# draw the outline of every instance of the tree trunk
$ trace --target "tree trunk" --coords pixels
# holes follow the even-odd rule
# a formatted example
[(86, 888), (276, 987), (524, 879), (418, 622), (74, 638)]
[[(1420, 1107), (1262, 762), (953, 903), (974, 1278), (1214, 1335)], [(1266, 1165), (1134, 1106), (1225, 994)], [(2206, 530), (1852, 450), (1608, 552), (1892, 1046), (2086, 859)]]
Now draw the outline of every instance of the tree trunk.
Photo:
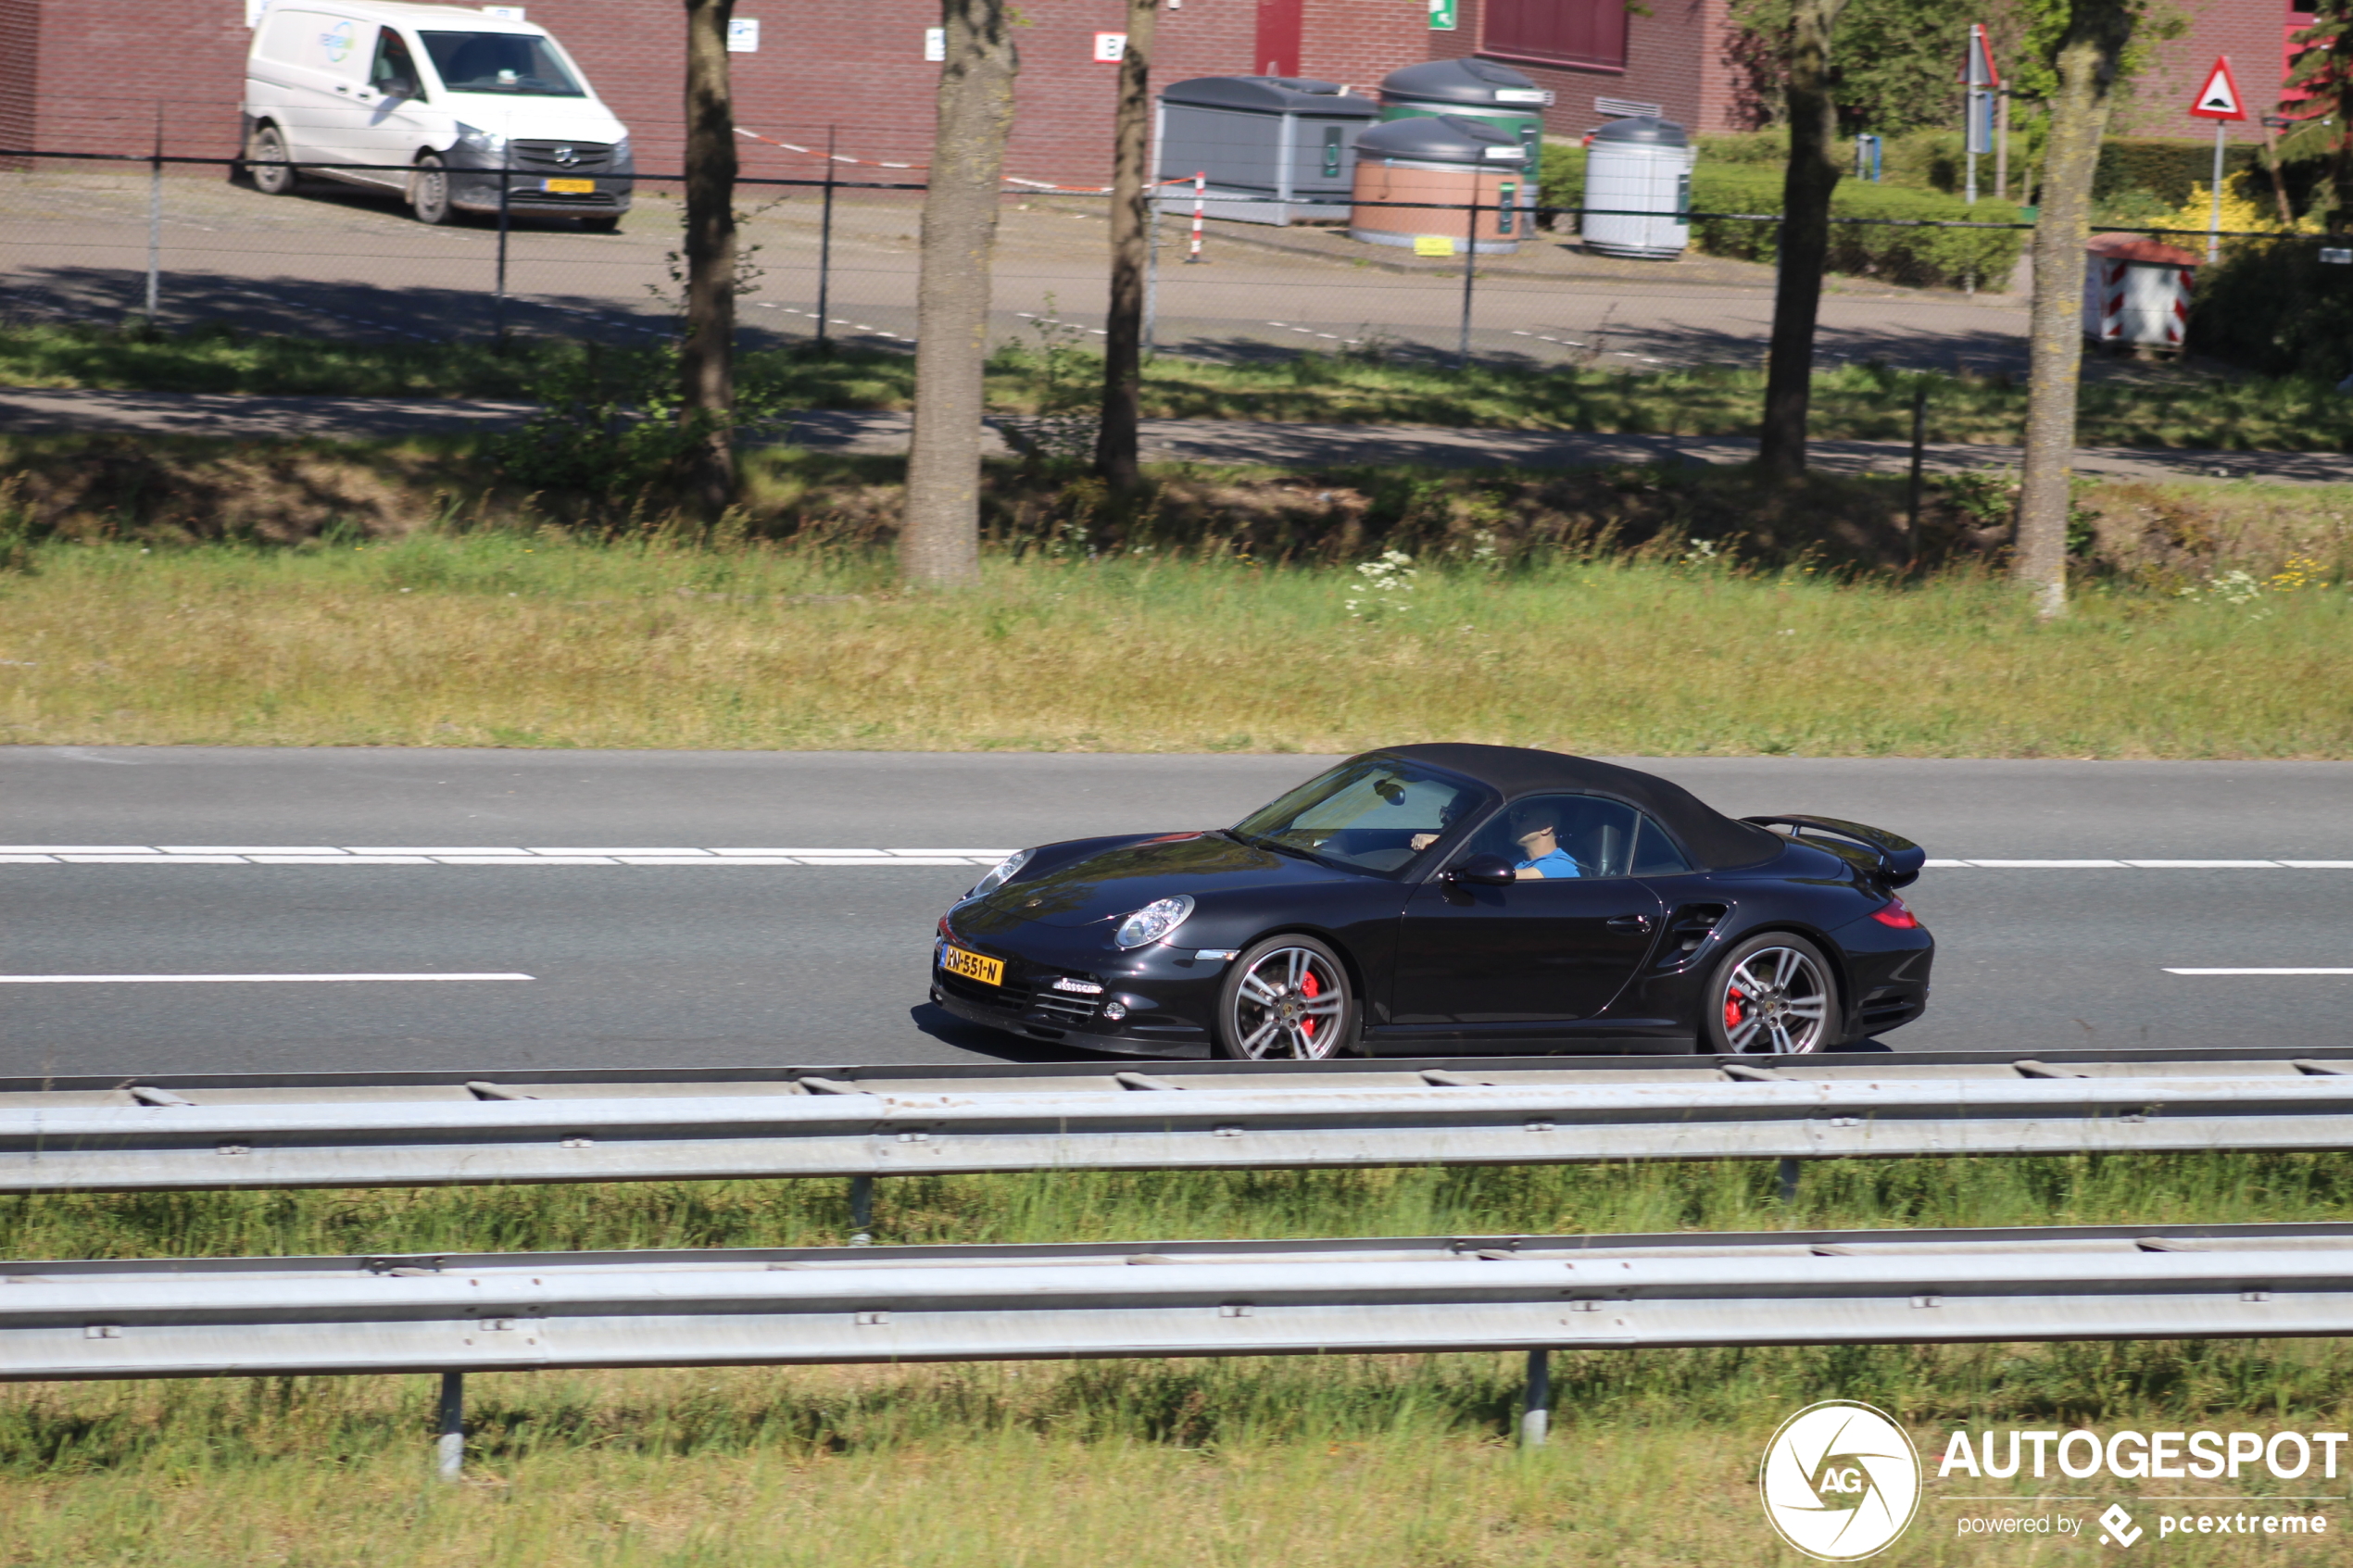
[(1785, 87), (1790, 139), (1778, 250), (1778, 270), (1759, 453), (1760, 470), (1769, 476), (1791, 480), (1804, 474), (1816, 329), (1828, 251), (1831, 198), (1842, 172), (1833, 157), (1837, 141), (1836, 110), (1831, 89), (1831, 35), (1847, 0), (1799, 0), (1793, 5)]
[(735, 0), (686, 0), (687, 36), (685, 266), (687, 290), (685, 334), (680, 352), (681, 423), (700, 436), (684, 463), (686, 498), (705, 517), (715, 516), (732, 501), (736, 483), (733, 447), (736, 230), (732, 201), (737, 166), (726, 36)]
[(1128, 0), (1126, 43), (1122, 61), (1115, 119), (1114, 186), (1110, 207), (1111, 270), (1106, 331), (1104, 384), (1096, 462), (1097, 473), (1116, 490), (1131, 490), (1139, 483), (1138, 423), (1139, 419), (1141, 340), (1151, 187), (1148, 169), (1151, 125), (1149, 77), (1158, 0)]
[(937, 93), (937, 132), (923, 213), (919, 283), (914, 417), (900, 552), (902, 572), (910, 582), (939, 585), (977, 582), (980, 454), (991, 269), (1005, 143), (1012, 120), (1017, 59), (1003, 0), (943, 0), (945, 52)]
[(2058, 85), (2053, 103), (2033, 245), (2033, 296), (2031, 308), (2029, 406), (2013, 571), (2017, 581), (2034, 589), (2038, 612), (2045, 620), (2063, 614), (2066, 607), (2066, 549), (2082, 344), (2082, 313), (2093, 182), (2120, 62), (2136, 20), (2134, 0), (2075, 0), (2070, 23), (2055, 56)]

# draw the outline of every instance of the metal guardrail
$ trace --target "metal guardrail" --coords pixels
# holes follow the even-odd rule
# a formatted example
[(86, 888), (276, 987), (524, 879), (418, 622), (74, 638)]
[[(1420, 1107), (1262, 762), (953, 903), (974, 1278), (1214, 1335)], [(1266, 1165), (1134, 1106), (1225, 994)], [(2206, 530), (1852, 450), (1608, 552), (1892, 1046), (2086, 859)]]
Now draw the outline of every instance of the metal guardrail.
[(0, 1291), (0, 1379), (25, 1380), (1092, 1357), (2320, 1336), (2353, 1333), (2353, 1223), (1206, 1242), (17, 1263)]
[(668, 1073), (248, 1076), (0, 1081), (0, 1193), (937, 1173), (1062, 1169), (1215, 1169), (1664, 1160), (2341, 1148), (2353, 1139), (2353, 1048), (2322, 1053), (2238, 1052), (1843, 1054), (1794, 1059), (1600, 1058), (1283, 1064), (1175, 1063), (956, 1068), (742, 1069)]

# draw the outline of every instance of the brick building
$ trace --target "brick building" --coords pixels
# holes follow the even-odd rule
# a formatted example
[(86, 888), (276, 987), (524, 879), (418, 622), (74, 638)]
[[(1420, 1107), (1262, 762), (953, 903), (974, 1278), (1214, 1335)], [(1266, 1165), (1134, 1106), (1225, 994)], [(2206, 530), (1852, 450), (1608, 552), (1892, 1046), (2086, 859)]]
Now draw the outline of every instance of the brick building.
[[(1744, 114), (1727, 0), (1653, 0), (1636, 15), (1620, 0), (1457, 0), (1453, 30), (1433, 29), (1428, 0), (1164, 0), (1155, 79), (1258, 72), (1322, 76), (1369, 93), (1389, 71), (1424, 59), (1474, 54), (1515, 65), (1557, 95), (1547, 122), (1554, 133), (1581, 134), (1618, 104), (1650, 105), (1697, 131), (1739, 129)], [(159, 123), (171, 151), (200, 155), (233, 152), (249, 20), (261, 0), (0, 0), (0, 146), (145, 153)], [(920, 164), (930, 141), (935, 67), (925, 60), (925, 31), (937, 18), (931, 0), (738, 0), (736, 16), (761, 23), (758, 51), (732, 56), (739, 125), (777, 141), (817, 144), (832, 127), (846, 155)], [(1028, 0), (1009, 173), (1043, 182), (1094, 184), (1106, 177), (1115, 66), (1097, 59), (1096, 35), (1124, 26), (1124, 0)], [(633, 129), (641, 170), (675, 168), (680, 146), (683, 25), (679, 6), (665, 0), (530, 0), (519, 9), (562, 39), (603, 97)], [(2120, 127), (2152, 134), (2211, 134), (2182, 111), (2217, 53), (2233, 56), (2241, 85), (2259, 109), (2275, 96), (2288, 32), (2309, 19), (2292, 8), (2309, 0), (2186, 0), (2187, 33), (2161, 46)], [(747, 174), (805, 175), (814, 161), (764, 143), (746, 143)]]

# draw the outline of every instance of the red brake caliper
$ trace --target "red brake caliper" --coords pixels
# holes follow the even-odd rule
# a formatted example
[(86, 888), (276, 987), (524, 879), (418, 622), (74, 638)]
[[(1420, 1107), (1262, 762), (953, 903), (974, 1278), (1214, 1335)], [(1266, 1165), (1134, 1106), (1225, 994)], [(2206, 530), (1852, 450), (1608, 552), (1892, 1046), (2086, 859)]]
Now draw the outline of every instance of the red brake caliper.
[[(1303, 996), (1312, 999), (1319, 994), (1320, 988), (1316, 976), (1311, 968), (1304, 975), (1301, 987)], [(1303, 1036), (1312, 1041), (1317, 1021), (1311, 1017), (1301, 1020), (1301, 1031)]]
[(1744, 998), (1736, 987), (1729, 988), (1724, 1006), (1724, 1025), (1728, 1032), (1737, 1028), (1744, 1017)]

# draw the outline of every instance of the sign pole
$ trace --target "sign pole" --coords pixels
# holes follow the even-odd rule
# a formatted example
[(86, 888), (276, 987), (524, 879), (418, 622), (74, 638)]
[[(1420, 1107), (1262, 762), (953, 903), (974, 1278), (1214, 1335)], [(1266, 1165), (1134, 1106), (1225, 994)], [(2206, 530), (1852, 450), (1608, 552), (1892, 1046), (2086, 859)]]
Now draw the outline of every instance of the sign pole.
[(2210, 266), (2219, 259), (2219, 245), (2221, 219), (2227, 122), (2218, 119), (2216, 123), (2211, 211), (2207, 259)]

